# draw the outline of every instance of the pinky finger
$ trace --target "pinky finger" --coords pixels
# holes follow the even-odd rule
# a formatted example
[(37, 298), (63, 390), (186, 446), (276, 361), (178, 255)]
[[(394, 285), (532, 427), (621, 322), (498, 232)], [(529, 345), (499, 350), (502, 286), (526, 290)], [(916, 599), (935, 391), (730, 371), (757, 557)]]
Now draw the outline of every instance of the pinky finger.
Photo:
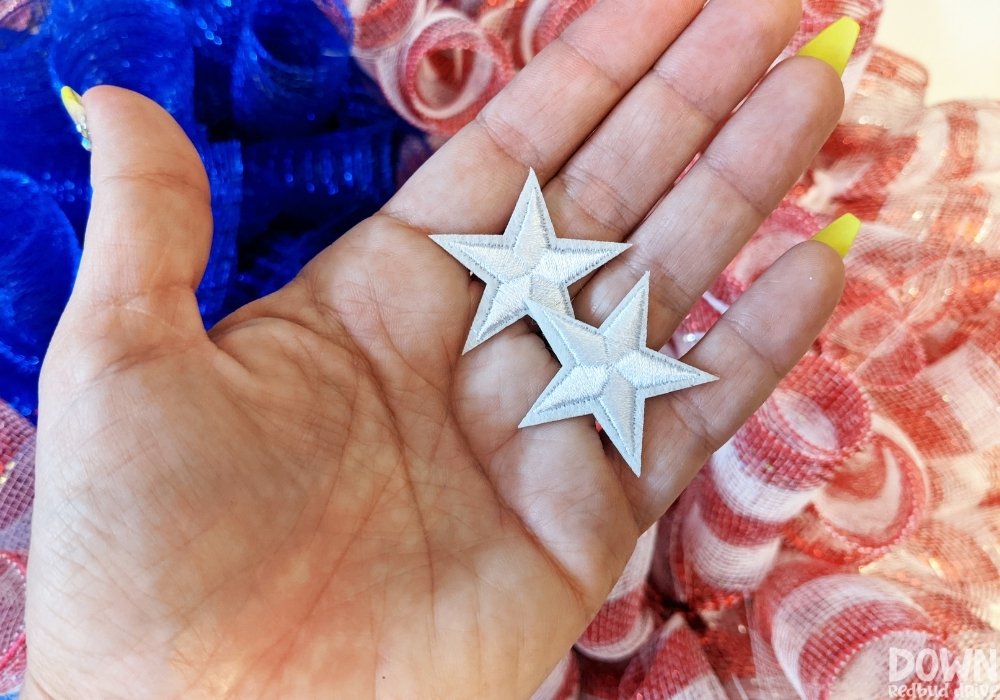
[(836, 251), (824, 243), (808, 241), (793, 248), (780, 258), (723, 316), (708, 333), (684, 358), (684, 362), (719, 376), (721, 381), (651, 400), (647, 407), (647, 431), (644, 448), (648, 461), (641, 481), (624, 480), (638, 522), (650, 524), (664, 512), (707, 460), (769, 396), (780, 381), (807, 352), (838, 303), (844, 286), (844, 266)]

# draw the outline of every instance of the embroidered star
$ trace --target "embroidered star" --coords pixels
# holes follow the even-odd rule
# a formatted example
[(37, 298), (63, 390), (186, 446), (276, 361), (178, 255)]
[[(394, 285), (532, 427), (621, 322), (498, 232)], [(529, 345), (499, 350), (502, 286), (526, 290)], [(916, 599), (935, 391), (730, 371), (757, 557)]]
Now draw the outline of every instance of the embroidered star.
[(646, 347), (649, 297), (649, 273), (646, 273), (600, 328), (595, 328), (532, 301), (528, 302), (531, 316), (538, 324), (562, 367), (521, 422), (521, 428), (584, 415), (594, 415), (635, 475), (640, 476), (645, 404), (646, 399), (716, 380), (717, 378)]
[(477, 311), (463, 353), (471, 350), (528, 314), (526, 302), (530, 301), (572, 317), (573, 311), (568, 287), (598, 268), (628, 248), (628, 244), (581, 240), (557, 239), (535, 172), (531, 170), (503, 235), (435, 235), (429, 236), (478, 277), (486, 283), (486, 289)]

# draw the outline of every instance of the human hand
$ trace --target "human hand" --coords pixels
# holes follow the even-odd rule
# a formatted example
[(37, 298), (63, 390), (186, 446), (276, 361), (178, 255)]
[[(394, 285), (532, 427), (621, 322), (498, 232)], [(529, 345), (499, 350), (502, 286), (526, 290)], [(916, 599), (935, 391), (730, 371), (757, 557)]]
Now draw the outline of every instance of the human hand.
[(204, 331), (194, 294), (209, 252), (212, 227), (207, 181), (196, 152), (172, 119), (148, 100), (114, 87), (93, 88), (84, 98), (93, 144), (93, 207), (77, 284), (44, 364), (27, 619), (29, 662), (23, 700), (92, 698), (527, 698), (570, 647), (611, 590), (641, 533), (658, 518), (714, 450), (730, 436), (807, 350), (840, 297), (844, 269), (834, 250), (816, 241), (801, 244), (782, 257), (684, 359), (721, 381), (647, 402), (643, 475), (638, 480), (586, 417), (520, 430), (516, 427), (559, 366), (524, 320), (464, 356), (461, 352), (483, 288), (427, 234), (501, 232), (531, 165), (539, 175), (559, 237), (631, 241), (631, 248), (574, 289), (577, 317), (595, 325), (610, 313), (647, 269), (652, 271), (648, 343), (657, 349), (803, 171), (842, 112), (843, 92), (836, 72), (819, 60), (797, 57), (778, 66), (723, 129), (677, 187), (673, 181), (767, 70), (798, 26), (798, 2), (787, 0), (670, 0), (603, 0), (542, 53), (468, 126), (442, 148), (383, 209), (313, 260), (291, 284)]

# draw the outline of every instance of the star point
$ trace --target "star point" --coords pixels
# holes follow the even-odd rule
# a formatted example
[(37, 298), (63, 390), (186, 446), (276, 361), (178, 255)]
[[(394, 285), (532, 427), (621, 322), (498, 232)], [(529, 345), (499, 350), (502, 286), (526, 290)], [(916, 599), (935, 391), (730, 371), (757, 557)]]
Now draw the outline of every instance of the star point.
[(647, 272), (599, 329), (592, 327), (557, 311), (529, 301), (527, 305), (562, 367), (531, 408), (519, 427), (526, 427), (584, 415), (594, 415), (635, 475), (640, 476), (645, 404), (646, 399), (713, 381), (716, 377), (646, 347), (648, 314), (649, 275)]
[(472, 325), (463, 353), (468, 352), (528, 314), (527, 302), (537, 303), (572, 317), (573, 312), (569, 291), (570, 285), (594, 271), (628, 248), (630, 244), (557, 238), (535, 173), (531, 170), (503, 235), (431, 235), (431, 239), (447, 251), (487, 285)]

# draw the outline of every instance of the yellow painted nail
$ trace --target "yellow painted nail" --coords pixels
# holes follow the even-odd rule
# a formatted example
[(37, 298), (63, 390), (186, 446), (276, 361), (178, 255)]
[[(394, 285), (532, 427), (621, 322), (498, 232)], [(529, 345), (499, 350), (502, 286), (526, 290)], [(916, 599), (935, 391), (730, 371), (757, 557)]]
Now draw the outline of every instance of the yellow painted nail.
[(846, 257), (863, 223), (854, 214), (846, 214), (833, 222), (814, 236), (812, 240), (819, 241), (832, 247), (842, 258)]
[(91, 151), (91, 140), (84, 107), (81, 96), (74, 90), (68, 86), (63, 86), (60, 92), (60, 96), (64, 107), (74, 123), (76, 129), (81, 137), (81, 144), (86, 150)]
[(830, 65), (842, 76), (855, 47), (862, 27), (855, 20), (849, 17), (844, 17), (830, 25), (799, 50), (798, 55), (815, 57), (822, 60)]

